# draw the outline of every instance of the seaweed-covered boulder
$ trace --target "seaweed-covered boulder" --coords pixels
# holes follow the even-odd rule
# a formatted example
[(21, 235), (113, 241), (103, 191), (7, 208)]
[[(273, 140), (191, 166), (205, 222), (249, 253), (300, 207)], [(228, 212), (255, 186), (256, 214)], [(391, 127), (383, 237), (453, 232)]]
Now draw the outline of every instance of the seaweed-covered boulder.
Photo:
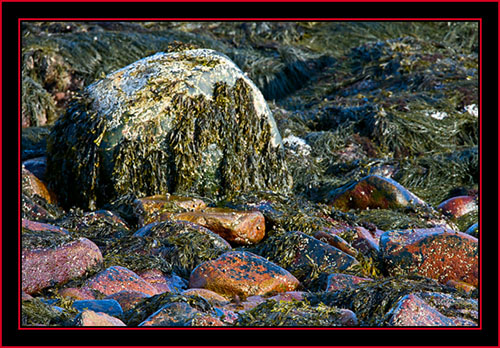
[(262, 257), (249, 252), (233, 251), (224, 254), (215, 260), (205, 262), (196, 267), (191, 274), (189, 284), (191, 288), (203, 288), (211, 290), (228, 297), (232, 297), (237, 296), (241, 298), (245, 298), (252, 295), (263, 295), (272, 292), (282, 292), (294, 290), (300, 283), (294, 276), (284, 269)]
[(37, 293), (43, 289), (59, 284), (65, 283), (70, 280), (81, 276), (102, 261), (102, 256), (100, 251), (94, 243), (85, 238), (75, 239), (70, 236), (60, 232), (44, 231), (31, 231), (24, 229), (22, 235), (22, 290), (29, 294)]
[(335, 190), (331, 193), (331, 200), (334, 207), (341, 210), (358, 209), (376, 209), (374, 208), (388, 209), (420, 205), (426, 205), (423, 201), (394, 180), (377, 175), (370, 175), (346, 187)]
[(65, 206), (75, 205), (92, 209), (126, 193), (133, 192), (140, 197), (171, 192), (194, 192), (207, 196), (230, 196), (238, 192), (258, 189), (287, 190), (292, 182), (287, 172), (281, 137), (269, 108), (259, 90), (227, 56), (207, 48), (168, 53), (158, 53), (127, 66), (88, 86), (80, 97), (75, 99), (65, 114), (58, 119), (48, 140), (47, 178)]
[(442, 228), (432, 228), (428, 229), (416, 229), (388, 231), (380, 238), (380, 251), (385, 264), (390, 274), (405, 274), (414, 273), (437, 280), (443, 284), (450, 280), (462, 281), (477, 286), (478, 282), (478, 239), (469, 235)]

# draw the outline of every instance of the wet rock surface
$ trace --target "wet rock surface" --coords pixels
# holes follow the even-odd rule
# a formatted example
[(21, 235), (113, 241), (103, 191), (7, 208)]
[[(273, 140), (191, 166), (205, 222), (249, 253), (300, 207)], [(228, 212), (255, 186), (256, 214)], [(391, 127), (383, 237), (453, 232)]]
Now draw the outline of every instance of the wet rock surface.
[[(478, 28), (475, 22), (415, 22), (412, 26), (397, 22), (197, 22), (26, 22), (22, 24), (21, 207), (22, 272), (21, 325), (26, 326), (213, 326), (290, 327), (475, 326), (479, 325), (479, 171)], [(97, 306), (108, 301), (118, 306)]]

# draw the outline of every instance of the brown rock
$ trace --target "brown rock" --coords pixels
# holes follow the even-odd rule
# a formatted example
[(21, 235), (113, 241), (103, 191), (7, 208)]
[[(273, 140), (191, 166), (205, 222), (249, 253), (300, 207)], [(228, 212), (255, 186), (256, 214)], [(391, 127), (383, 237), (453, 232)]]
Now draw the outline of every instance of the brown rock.
[(263, 239), (265, 235), (265, 220), (263, 214), (257, 211), (240, 211), (224, 208), (207, 208), (203, 211), (199, 211), (180, 213), (172, 215), (170, 219), (177, 220), (183, 220), (195, 223), (205, 227), (218, 234), (226, 240), (241, 245), (249, 245), (257, 243)]
[(352, 287), (353, 285), (368, 281), (373, 281), (372, 279), (359, 277), (352, 275), (346, 274), (336, 273), (328, 275), (327, 282), (326, 291), (336, 291), (341, 290)]
[(356, 256), (358, 252), (342, 238), (340, 236), (336, 235), (334, 231), (328, 230), (317, 231), (313, 236), (317, 239), (332, 246), (354, 257)]
[(283, 292), (295, 290), (300, 283), (292, 274), (275, 264), (262, 257), (249, 252), (234, 251), (222, 254), (219, 258), (205, 262), (196, 267), (191, 274), (190, 280), (189, 284), (190, 288), (205, 288), (216, 292), (224, 296), (245, 298), (254, 295), (263, 295), (273, 292)]
[(138, 199), (138, 204), (144, 211), (144, 224), (146, 225), (153, 222), (163, 221), (169, 219), (174, 213), (188, 211), (198, 211), (206, 207), (206, 203), (199, 199), (168, 194), (166, 195), (158, 195), (146, 197)]
[(75, 278), (82, 276), (89, 269), (102, 261), (102, 256), (98, 247), (92, 242), (84, 237), (79, 239), (53, 248), (45, 248), (29, 250), (22, 249), (22, 289), (29, 294), (35, 293), (43, 289), (57, 284), (61, 284)]
[(87, 289), (79, 288), (63, 288), (65, 289), (60, 289), (58, 292), (60, 296), (67, 297), (71, 298), (75, 300), (91, 300), (96, 299), (96, 298), (93, 292)]
[(437, 208), (445, 214), (453, 217), (454, 218), (458, 218), (466, 214), (478, 209), (477, 198), (470, 196), (457, 196), (444, 201), (440, 204)]
[(56, 199), (55, 194), (51, 191), (49, 191), (45, 184), (32, 173), (23, 166), (22, 169), (22, 191), (26, 194), (31, 197), (34, 195), (38, 196), (42, 198), (51, 204), (55, 204), (57, 200)]
[(137, 291), (124, 290), (105, 297), (105, 299), (112, 299), (117, 301), (120, 305), (124, 312), (133, 308), (138, 303), (144, 299), (151, 296), (143, 292)]
[(414, 273), (434, 279), (444, 284), (450, 280), (462, 281), (477, 286), (478, 282), (478, 239), (469, 235), (442, 228), (431, 228), (429, 229), (419, 229), (388, 231), (381, 237), (380, 244), (381, 253), (385, 263), (391, 274), (404, 273)]
[(148, 295), (155, 295), (159, 293), (155, 287), (132, 271), (124, 267), (118, 266), (112, 266), (94, 276), (85, 283), (84, 288), (95, 290), (105, 295), (110, 295), (125, 290), (142, 292)]
[(85, 310), (76, 316), (75, 321), (75, 326), (91, 326), (95, 327), (110, 326), (126, 326), (121, 320), (109, 315), (105, 313), (99, 312), (97, 313), (93, 311), (89, 310)]

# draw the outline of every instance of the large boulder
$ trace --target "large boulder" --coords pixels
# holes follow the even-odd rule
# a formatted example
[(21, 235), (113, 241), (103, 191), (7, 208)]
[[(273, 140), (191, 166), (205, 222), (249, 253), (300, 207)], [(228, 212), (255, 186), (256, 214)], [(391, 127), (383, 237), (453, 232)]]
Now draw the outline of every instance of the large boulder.
[(282, 191), (290, 187), (291, 179), (287, 173), (281, 137), (272, 114), (261, 93), (253, 83), (227, 56), (208, 49), (195, 49), (168, 53), (159, 53), (142, 59), (110, 74), (87, 87), (79, 98), (75, 98), (65, 114), (55, 124), (48, 141), (47, 175), (51, 186), (60, 195), (62, 206), (75, 205), (91, 209), (123, 194), (132, 192), (141, 197), (170, 192), (193, 192), (207, 196), (224, 196), (243, 191), (266, 189)]

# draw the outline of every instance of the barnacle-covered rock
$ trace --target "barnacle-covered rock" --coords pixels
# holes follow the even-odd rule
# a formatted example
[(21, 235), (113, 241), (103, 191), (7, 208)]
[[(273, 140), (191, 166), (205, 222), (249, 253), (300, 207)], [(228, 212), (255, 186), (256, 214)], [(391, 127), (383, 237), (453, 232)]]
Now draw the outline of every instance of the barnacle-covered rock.
[(207, 196), (219, 197), (256, 189), (286, 190), (291, 184), (286, 168), (281, 138), (270, 110), (259, 90), (227, 56), (208, 49), (196, 49), (169, 53), (158, 53), (127, 66), (88, 86), (81, 97), (77, 98), (55, 125), (48, 141), (48, 179), (61, 198), (63, 206), (75, 205), (92, 209), (126, 193), (133, 192), (140, 197), (171, 192), (194, 192)]

